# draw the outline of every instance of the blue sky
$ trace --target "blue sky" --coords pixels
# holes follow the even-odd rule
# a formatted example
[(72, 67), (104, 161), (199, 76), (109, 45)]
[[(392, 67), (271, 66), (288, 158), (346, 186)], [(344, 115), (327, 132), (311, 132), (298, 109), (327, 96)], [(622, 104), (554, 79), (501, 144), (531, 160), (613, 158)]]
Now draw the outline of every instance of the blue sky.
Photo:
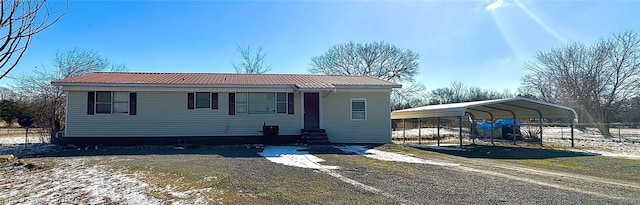
[[(453, 81), (462, 81), (465, 85), (497, 90), (509, 89), (513, 91), (520, 86), (520, 79), (525, 73), (521, 65), (538, 51), (551, 48), (572, 40), (592, 42), (615, 31), (626, 29), (640, 29), (640, 1), (442, 1), (403, 1), (399, 2), (337, 1), (324, 2), (294, 1), (81, 1), (69, 1), (69, 13), (52, 27), (35, 37), (32, 44), (20, 63), (10, 76), (31, 72), (35, 67), (51, 66), (56, 52), (74, 48), (95, 50), (113, 62), (126, 64), (130, 71), (151, 72), (234, 72), (231, 63), (240, 61), (234, 46), (264, 47), (267, 61), (272, 64), (272, 73), (307, 73), (311, 57), (320, 55), (334, 45), (350, 41), (359, 42), (387, 41), (401, 48), (407, 48), (420, 53), (420, 74), (417, 79), (425, 84), (428, 89), (448, 86)], [(51, 3), (57, 11), (64, 9), (64, 2), (59, 1)], [(0, 79), (0, 84), (11, 84), (11, 79)]]

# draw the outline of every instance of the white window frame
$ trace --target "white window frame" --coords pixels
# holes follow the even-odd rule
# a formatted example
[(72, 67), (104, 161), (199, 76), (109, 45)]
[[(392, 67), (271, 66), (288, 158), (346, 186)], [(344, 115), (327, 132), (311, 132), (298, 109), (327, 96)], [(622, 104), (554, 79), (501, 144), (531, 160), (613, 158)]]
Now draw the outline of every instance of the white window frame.
[[(240, 113), (247, 114), (248, 112), (248, 92), (239, 92), (235, 94), (235, 106), (236, 106), (235, 110), (236, 114)], [(238, 99), (240, 95), (243, 95), (245, 101), (243, 102), (239, 101)], [(241, 110), (237, 108), (241, 106), (244, 106), (244, 111), (241, 111)]]
[[(350, 104), (350, 120), (355, 121), (360, 121), (367, 120), (368, 118), (368, 106), (367, 99), (365, 98), (351, 98), (350, 101), (349, 106)], [(353, 102), (355, 101), (363, 101), (364, 103), (364, 119), (354, 119), (353, 116), (353, 111), (354, 113), (353, 106)]]
[[(271, 114), (288, 114), (288, 94), (285, 92), (236, 92), (235, 97), (236, 114), (240, 113), (241, 114), (254, 114), (258, 115)], [(273, 112), (267, 113), (251, 113), (249, 108), (250, 104), (250, 100), (249, 95), (252, 93), (264, 93), (273, 94), (274, 99), (273, 102), (274, 108)], [(282, 103), (285, 104), (284, 112), (278, 112), (278, 103)], [(281, 93), (285, 95), (285, 100), (279, 102), (277, 98), (278, 97), (278, 93)], [(244, 102), (239, 101), (238, 99), (241, 95), (245, 96), (246, 101)], [(243, 111), (237, 108), (242, 106), (246, 107), (244, 111)]]
[[(131, 99), (130, 98), (130, 93), (132, 92), (124, 91), (94, 91), (94, 113), (102, 115), (102, 114), (106, 115), (107, 114), (129, 114), (130, 110), (129, 109)], [(110, 103), (109, 101), (110, 109), (110, 113), (99, 113), (97, 109), (99, 103), (100, 104), (108, 104), (103, 102), (98, 103), (98, 92), (109, 92), (110, 94)], [(115, 101), (115, 97), (114, 93), (115, 93), (118, 92), (126, 93), (127, 99), (127, 112), (114, 112), (115, 110), (115, 104), (118, 103), (122, 103), (125, 101)]]
[[(127, 114), (131, 111), (129, 110), (130, 106), (130, 92), (122, 91), (112, 91), (111, 96), (112, 96), (112, 100), (111, 113), (114, 114)], [(125, 112), (115, 112), (115, 109), (116, 103), (124, 104), (125, 102), (125, 101), (116, 101), (116, 93), (124, 93), (126, 99), (126, 106), (125, 107), (127, 111)]]
[[(113, 92), (111, 91), (95, 91), (94, 94), (94, 113), (97, 114), (113, 114)], [(99, 102), (98, 99), (98, 93), (102, 93), (100, 92), (109, 93), (110, 93), (110, 100), (108, 103), (104, 102)], [(109, 113), (106, 113), (98, 112), (98, 105), (103, 105), (108, 104), (110, 108)]]
[[(194, 109), (210, 109), (211, 107), (211, 92), (195, 92), (194, 95)], [(207, 95), (208, 97), (208, 102), (206, 107), (198, 107), (198, 93), (203, 93)]]
[[(275, 97), (275, 114), (287, 114), (288, 112), (288, 94), (285, 92), (276, 92), (274, 93)], [(278, 101), (278, 96), (279, 94), (283, 94), (284, 96), (284, 101)], [(279, 109), (278, 111), (279, 106), (278, 105), (280, 104), (284, 104), (284, 110), (282, 110), (282, 112), (281, 113)]]

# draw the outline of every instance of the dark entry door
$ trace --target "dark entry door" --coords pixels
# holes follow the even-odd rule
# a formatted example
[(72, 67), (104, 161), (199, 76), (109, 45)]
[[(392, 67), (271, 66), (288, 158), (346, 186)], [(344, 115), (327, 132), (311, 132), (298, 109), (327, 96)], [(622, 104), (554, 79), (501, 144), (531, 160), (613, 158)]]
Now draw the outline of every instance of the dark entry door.
[(307, 129), (319, 129), (319, 93), (304, 93), (304, 128)]

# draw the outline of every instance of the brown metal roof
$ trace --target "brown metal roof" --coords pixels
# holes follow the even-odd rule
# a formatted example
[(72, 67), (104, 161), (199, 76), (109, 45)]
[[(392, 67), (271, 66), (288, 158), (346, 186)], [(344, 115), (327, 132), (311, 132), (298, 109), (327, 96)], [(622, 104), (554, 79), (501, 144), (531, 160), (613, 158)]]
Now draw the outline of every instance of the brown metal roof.
[(293, 86), (304, 89), (318, 89), (342, 87), (360, 87), (364, 88), (369, 87), (400, 87), (400, 85), (387, 81), (365, 76), (334, 76), (322, 75), (300, 74), (242, 74), (220, 73), (151, 73), (117, 72), (97, 72), (84, 75), (66, 78), (52, 82), (56, 85), (91, 84), (139, 84), (162, 85), (206, 85), (239, 86)]

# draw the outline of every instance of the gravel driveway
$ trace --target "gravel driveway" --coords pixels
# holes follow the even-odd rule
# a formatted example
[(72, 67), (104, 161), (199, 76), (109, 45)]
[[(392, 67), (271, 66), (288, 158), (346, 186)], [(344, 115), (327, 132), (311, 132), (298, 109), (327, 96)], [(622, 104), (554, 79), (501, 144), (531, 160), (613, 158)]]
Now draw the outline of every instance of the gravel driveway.
[[(332, 146), (303, 147), (304, 153), (323, 159), (318, 164), (340, 168), (328, 170), (287, 166), (270, 161), (260, 155), (263, 150), (262, 146), (245, 145), (240, 146), (216, 146), (194, 147), (178, 150), (168, 147), (109, 148), (96, 150), (78, 150), (53, 152), (46, 155), (23, 160), (55, 162), (54, 171), (62, 173), (70, 160), (76, 162), (79, 158), (84, 164), (73, 165), (73, 169), (89, 169), (94, 173), (114, 173), (128, 176), (127, 181), (136, 180), (146, 185), (138, 190), (152, 199), (149, 204), (165, 201), (198, 204), (378, 204), (640, 204), (640, 183), (553, 171), (521, 165), (516, 165), (490, 159), (481, 159), (439, 154), (428, 151), (402, 147), (397, 153), (408, 148), (418, 158), (448, 163), (457, 163), (461, 166), (444, 166), (390, 161), (386, 161), (345, 152)], [(15, 171), (11, 169), (1, 169), (3, 177), (0, 185), (14, 182), (19, 178), (39, 175), (46, 176), (48, 170), (43, 169)], [(94, 196), (90, 193), (73, 195), (98, 198), (90, 201), (106, 201), (123, 204), (132, 204), (124, 197)], [(27, 196), (38, 193), (28, 193), (28, 189), (18, 190), (3, 190), (19, 193), (15, 196)], [(0, 200), (10, 204), (13, 199), (11, 195), (4, 195)], [(113, 191), (118, 188), (106, 187)], [(384, 146), (375, 149), (385, 150)], [(83, 173), (77, 170), (72, 173)]]

